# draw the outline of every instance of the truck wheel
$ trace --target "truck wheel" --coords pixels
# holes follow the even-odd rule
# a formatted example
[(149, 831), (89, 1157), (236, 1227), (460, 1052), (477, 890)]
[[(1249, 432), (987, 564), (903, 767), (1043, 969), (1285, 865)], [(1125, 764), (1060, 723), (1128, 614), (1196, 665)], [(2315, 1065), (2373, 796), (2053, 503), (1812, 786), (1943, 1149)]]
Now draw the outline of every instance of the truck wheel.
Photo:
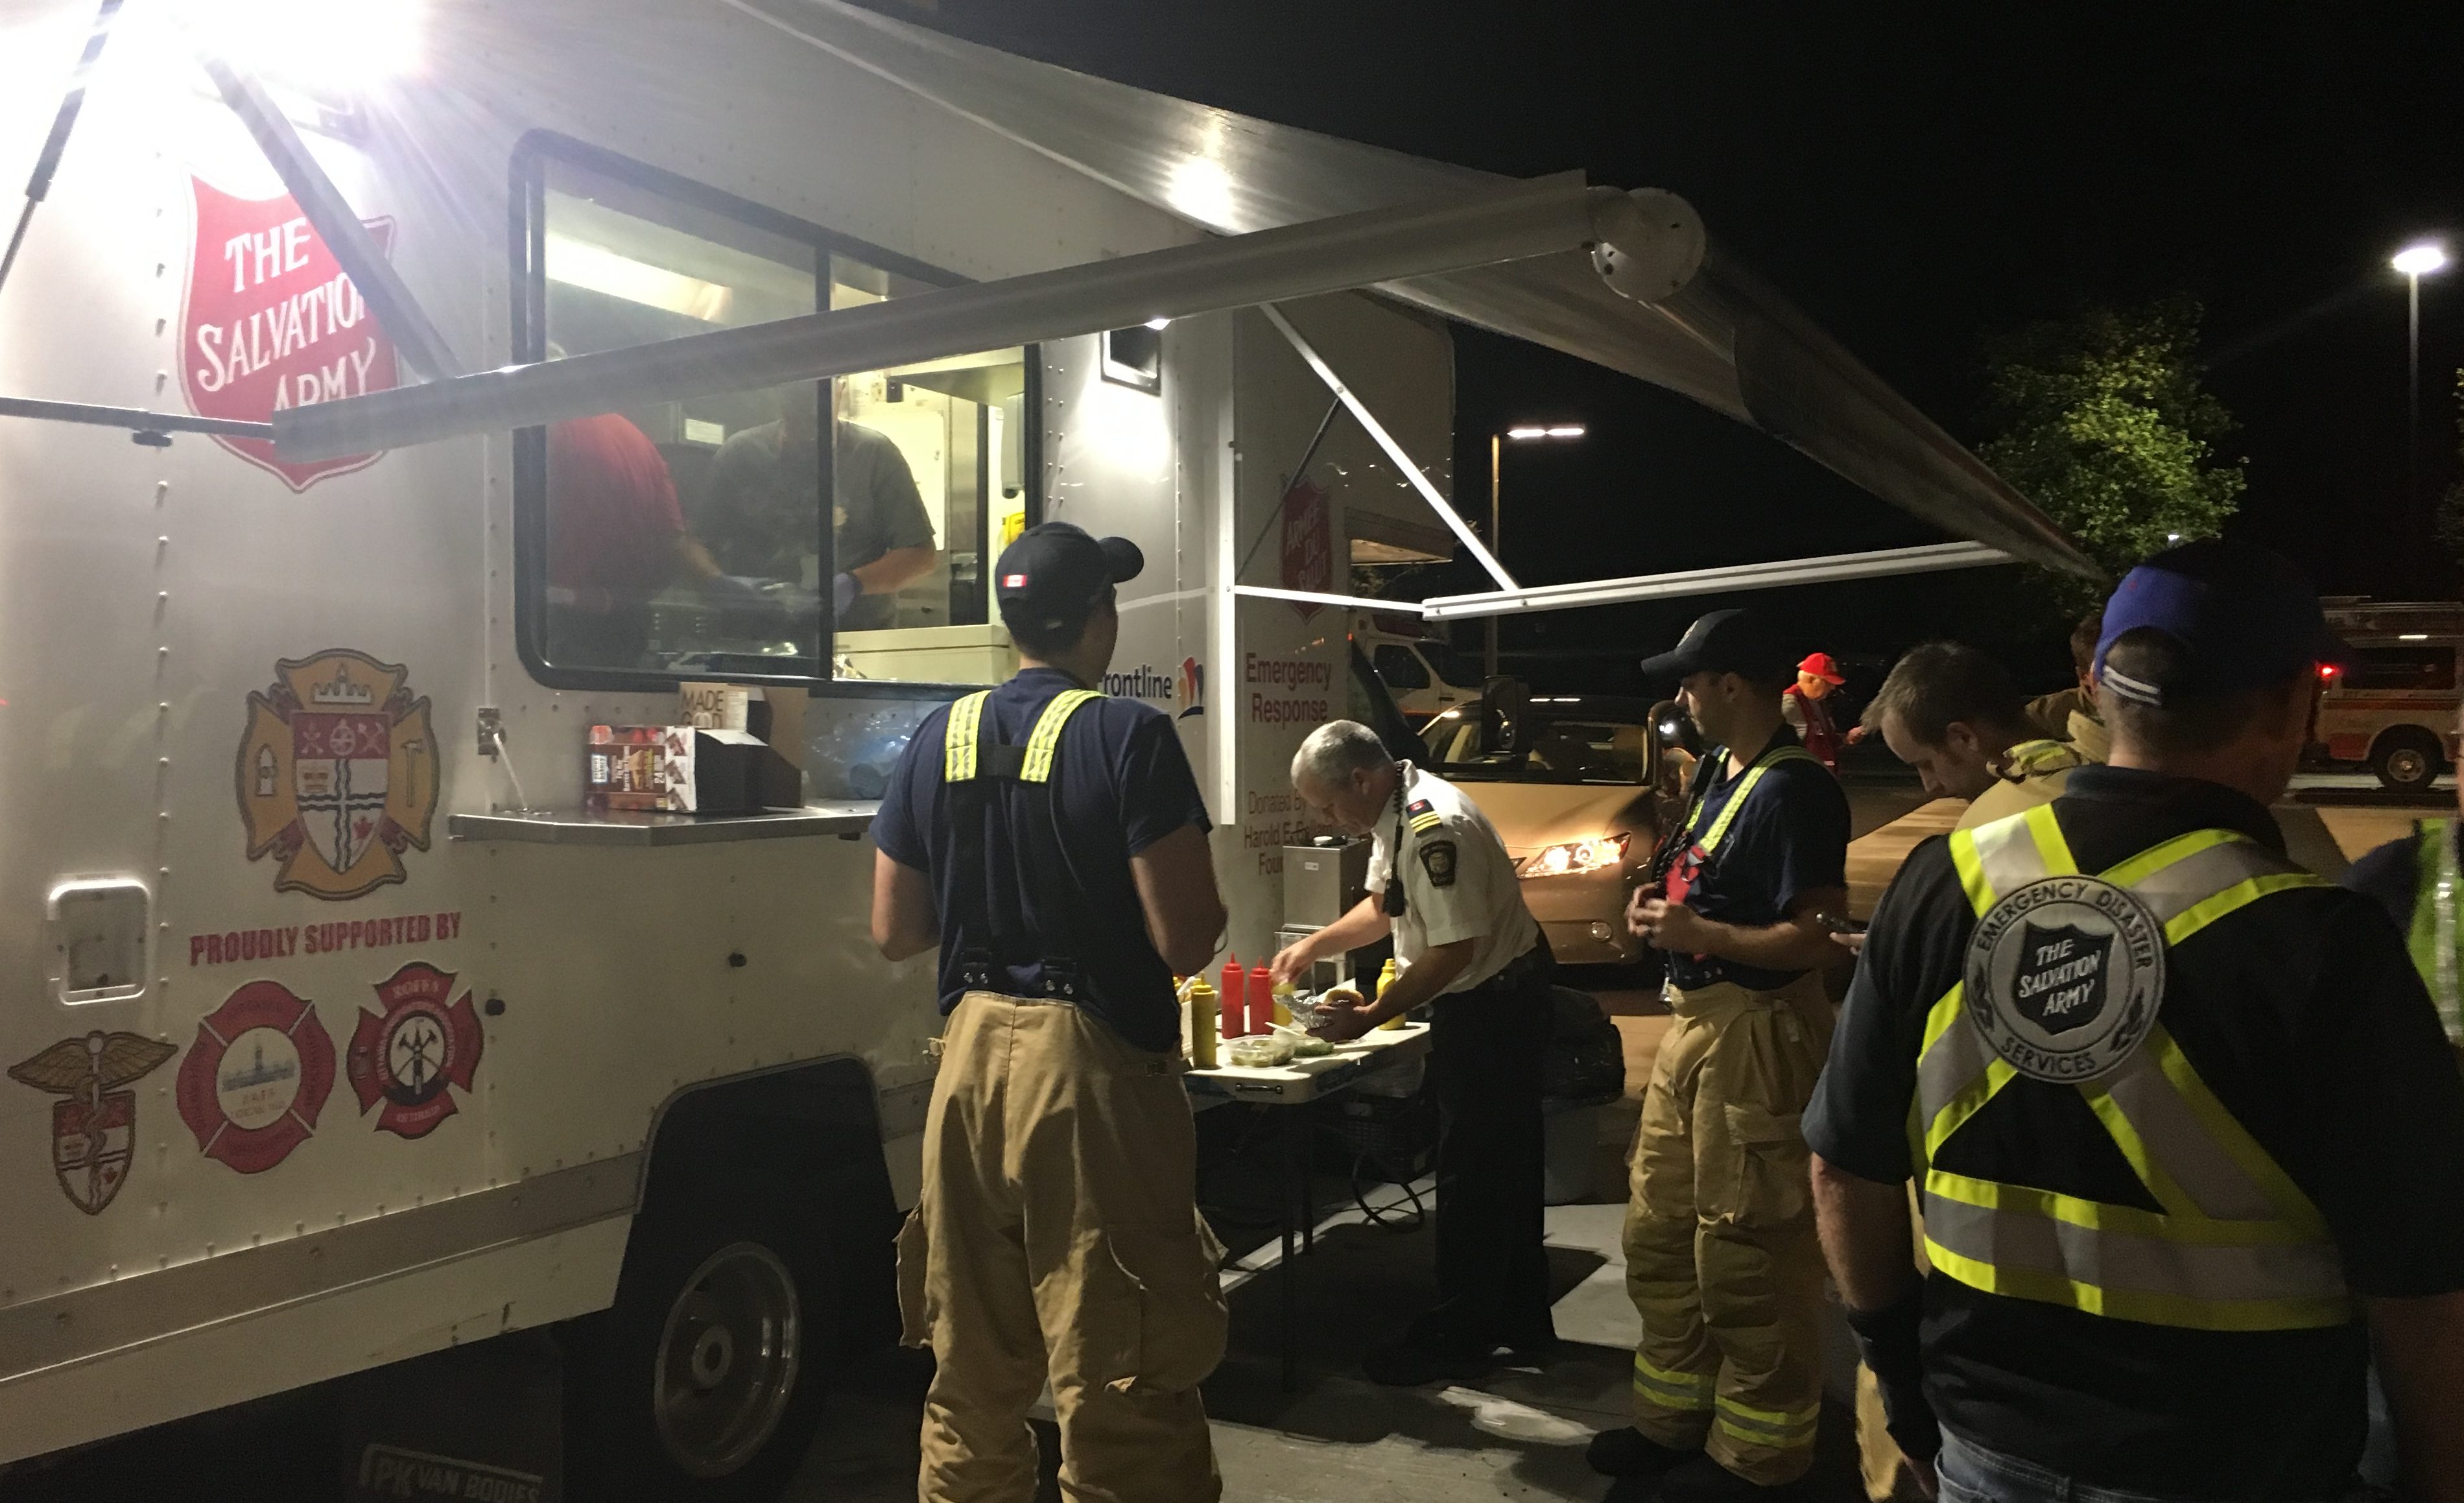
[(751, 1177), (704, 1186), (645, 1215), (628, 1249), (616, 1304), (576, 1346), (566, 1367), (568, 1469), (585, 1483), (567, 1495), (673, 1500), (677, 1503), (752, 1503), (776, 1496), (803, 1462), (819, 1423), (838, 1329), (837, 1294), (825, 1233), (789, 1183)]
[(2424, 731), (2409, 729), (2389, 732), (2381, 737), (2371, 755), (2370, 767), (2386, 788), (2406, 792), (2424, 792), (2431, 787), (2443, 765), (2437, 740)]

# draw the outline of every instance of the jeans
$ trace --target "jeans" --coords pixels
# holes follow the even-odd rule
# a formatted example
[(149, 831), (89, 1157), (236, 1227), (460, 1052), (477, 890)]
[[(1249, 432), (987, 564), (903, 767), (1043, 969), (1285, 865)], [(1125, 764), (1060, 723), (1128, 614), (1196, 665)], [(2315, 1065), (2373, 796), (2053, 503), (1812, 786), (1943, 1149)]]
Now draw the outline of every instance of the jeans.
[[(1936, 1465), (1940, 1486), (1937, 1503), (2192, 1503), (2181, 1497), (2081, 1484), (2035, 1464), (1987, 1449), (1946, 1429)], [(2363, 1499), (2374, 1495), (2359, 1489), (2345, 1495), (2346, 1499)], [(2344, 1503), (2343, 1499), (2320, 1499), (2317, 1503)]]

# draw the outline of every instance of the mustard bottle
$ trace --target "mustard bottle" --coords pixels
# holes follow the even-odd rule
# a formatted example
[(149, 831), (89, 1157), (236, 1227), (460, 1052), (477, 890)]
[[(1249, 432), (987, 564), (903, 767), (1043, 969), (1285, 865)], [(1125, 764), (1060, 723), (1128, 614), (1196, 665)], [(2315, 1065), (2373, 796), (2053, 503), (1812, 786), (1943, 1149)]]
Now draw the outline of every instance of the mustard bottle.
[[(1376, 982), (1376, 995), (1381, 998), (1397, 978), (1398, 970), (1395, 960), (1391, 955), (1384, 962)], [(1399, 1013), (1377, 1026), (1380, 1030), (1399, 1030), (1403, 1026), (1403, 1016)]]
[(1291, 1026), (1291, 1003), (1296, 994), (1296, 988), (1291, 983), (1287, 982), (1274, 984), (1271, 991), (1272, 1019), (1275, 1024), (1287, 1027)]
[(1185, 1035), (1188, 1060), (1193, 1068), (1212, 1069), (1218, 1066), (1218, 992), (1200, 976), (1188, 983), (1183, 991)]

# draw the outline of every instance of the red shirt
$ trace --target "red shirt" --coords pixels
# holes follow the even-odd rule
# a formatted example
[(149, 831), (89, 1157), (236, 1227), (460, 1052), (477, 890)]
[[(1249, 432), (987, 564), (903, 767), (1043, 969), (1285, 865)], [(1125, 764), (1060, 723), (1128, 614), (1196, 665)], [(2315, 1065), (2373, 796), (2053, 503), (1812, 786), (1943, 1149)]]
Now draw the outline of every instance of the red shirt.
[[(548, 580), (551, 587), (580, 592), (602, 591), (639, 602), (668, 582), (675, 567), (675, 539), (686, 530), (674, 485), (666, 462), (648, 436), (628, 420), (612, 413), (552, 424), (547, 440)], [(585, 595), (571, 602), (580, 608), (605, 611), (611, 603)]]

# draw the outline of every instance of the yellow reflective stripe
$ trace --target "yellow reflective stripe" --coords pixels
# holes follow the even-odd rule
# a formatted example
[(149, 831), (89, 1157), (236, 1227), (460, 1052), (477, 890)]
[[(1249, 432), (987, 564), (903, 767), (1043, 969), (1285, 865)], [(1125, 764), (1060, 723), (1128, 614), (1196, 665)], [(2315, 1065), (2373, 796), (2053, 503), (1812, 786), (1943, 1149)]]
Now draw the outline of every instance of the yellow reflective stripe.
[(1030, 736), (1021, 776), (1027, 783), (1048, 783), (1060, 737), (1068, 718), (1084, 704), (1101, 696), (1092, 690), (1068, 690), (1054, 697), (1042, 713)]
[(1956, 1253), (1926, 1237), (1925, 1249), (1931, 1265), (1947, 1276), (1983, 1292), (2053, 1304), (2115, 1318), (2211, 1331), (2255, 1331), (2330, 1327), (2347, 1324), (2354, 1316), (2349, 1297), (2317, 1296), (2279, 1300), (2216, 1301), (2146, 1292), (2111, 1290), (2041, 1271), (2000, 1267)]
[(2329, 885), (2323, 879), (2306, 872), (2292, 872), (2249, 878), (2207, 898), (2172, 917), (2166, 925), (2167, 943), (2179, 943), (2205, 927), (2258, 898), (2277, 892), (2302, 888), (2321, 888)]
[(1927, 1162), (1938, 1154), (1944, 1142), (2018, 1075), (2015, 1069), (1996, 1054), (1988, 1064), (1984, 1074), (1965, 1088), (1937, 1114), (1927, 1129), (1925, 1143)]
[(1819, 1403), (1793, 1411), (1771, 1411), (1745, 1404), (1722, 1395), (1716, 1404), (1719, 1427), (1739, 1441), (1787, 1449), (1810, 1444), (1818, 1426)]
[(2144, 1138), (2103, 1084), (2079, 1086), (2080, 1093), (2140, 1181), (2169, 1215), (2191, 1219), (2204, 1217), (2197, 1204), (2151, 1155)]
[(2303, 1229), (2280, 1221), (2221, 1221), (2194, 1215), (2174, 1216), (2139, 1207), (2079, 1198), (2033, 1187), (1979, 1179), (1933, 1169), (1925, 1174), (1925, 1191), (1928, 1195), (1985, 1209), (2034, 1214), (2094, 1230), (2124, 1232), (2181, 1244), (2227, 1247), (2300, 1246), (2316, 1240)]
[(2052, 805), (2046, 804), (2033, 807), (2023, 816), (2047, 875), (2052, 876), (2078, 874), (2077, 864), (2061, 833)]
[[(1815, 761), (1812, 755), (1800, 746), (1782, 746), (1765, 755), (1750, 766), (1735, 791), (1727, 802), (1711, 829), (1698, 843), (1706, 855), (1718, 847), (1737, 814), (1745, 805), (1753, 788), (1770, 767), (1786, 761)], [(1698, 797), (1697, 811), (1701, 801)]]
[(2163, 870), (2200, 852), (2245, 838), (2229, 831), (2208, 828), (2172, 838), (2124, 860), (2100, 873), (2104, 880), (2124, 887), (2131, 887)]
[(1954, 984), (1935, 1005), (1927, 1016), (1923, 1043), (1918, 1055), (1920, 1061), (1932, 1050), (1939, 1039), (1958, 1022), (1964, 1011), (1964, 982)]
[(1984, 868), (1981, 852), (1976, 848), (1973, 829), (1957, 829), (1950, 835), (1949, 844), (1956, 871), (1972, 911), (1980, 917), (1990, 910), (1996, 898)]
[(956, 783), (971, 780), (977, 775), (979, 740), (981, 712), (990, 691), (980, 691), (962, 697), (952, 704), (945, 729), (944, 783)]
[(1678, 1372), (1661, 1368), (1649, 1362), (1638, 1353), (1635, 1361), (1634, 1387), (1661, 1407), (1681, 1411), (1709, 1411), (1713, 1406), (1717, 1376)]
[(2329, 1232), (2322, 1214), (2283, 1170), (2215, 1096), (2175, 1041), (2158, 1024), (2145, 1045), (2170, 1084), (2213, 1140), (2259, 1187), (2295, 1236), (2286, 1240), (2324, 1240)]

